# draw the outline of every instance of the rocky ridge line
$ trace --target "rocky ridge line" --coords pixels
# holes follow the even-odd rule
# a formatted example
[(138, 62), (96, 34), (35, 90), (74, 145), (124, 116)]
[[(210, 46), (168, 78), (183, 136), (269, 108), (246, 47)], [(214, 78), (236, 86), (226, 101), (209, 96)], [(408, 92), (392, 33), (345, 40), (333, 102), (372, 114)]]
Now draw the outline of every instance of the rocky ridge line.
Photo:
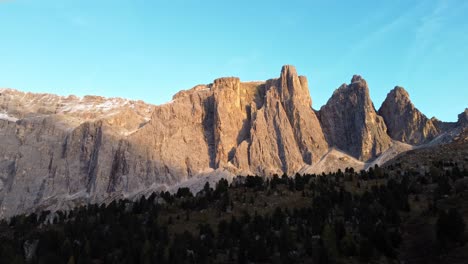
[[(133, 197), (142, 194), (184, 186), (203, 186), (205, 181), (215, 182), (221, 177), (229, 178), (239, 174), (274, 175), (326, 171), (351, 166), (361, 169), (390, 159), (402, 151), (410, 150), (412, 146), (391, 139), (383, 118), (377, 114), (370, 98), (367, 83), (361, 76), (354, 76), (349, 85), (343, 84), (319, 111), (313, 110), (306, 77), (298, 75), (295, 67), (287, 65), (282, 68), (280, 77), (262, 82), (242, 82), (236, 77), (219, 78), (209, 85), (199, 85), (176, 94), (171, 102), (156, 107), (139, 101), (91, 96), (80, 98), (72, 96), (63, 97), (46, 94), (34, 94), (5, 89), (0, 91), (0, 218), (41, 209), (65, 209), (79, 204), (108, 202), (119, 197)], [(453, 124), (439, 122), (435, 127), (447, 127), (431, 143), (451, 141), (467, 123), (468, 110)]]

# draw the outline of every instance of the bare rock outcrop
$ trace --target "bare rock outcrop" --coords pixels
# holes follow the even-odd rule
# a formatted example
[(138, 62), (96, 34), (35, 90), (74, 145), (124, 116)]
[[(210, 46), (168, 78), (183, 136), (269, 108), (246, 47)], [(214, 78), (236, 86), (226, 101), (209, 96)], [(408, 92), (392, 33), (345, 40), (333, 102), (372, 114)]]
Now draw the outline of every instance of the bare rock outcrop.
[(0, 129), (2, 147), (0, 151), (0, 218), (41, 208), (64, 208), (78, 203), (101, 202), (150, 190), (166, 189), (182, 182), (218, 171), (222, 173), (271, 175), (297, 172), (303, 167), (317, 161), (329, 149), (312, 106), (306, 78), (298, 75), (294, 67), (285, 65), (279, 78), (261, 82), (243, 82), (234, 77), (216, 79), (212, 84), (198, 85), (191, 89), (177, 93), (171, 102), (158, 106), (149, 105), (139, 101), (93, 96), (77, 97), (73, 96), (63, 97), (47, 94), (35, 94), (6, 89), (0, 90)]
[[(0, 217), (6, 217), (14, 214), (49, 208), (66, 208), (67, 201), (72, 200), (74, 205), (84, 202), (101, 202), (107, 197), (114, 157), (120, 141), (147, 123), (155, 107), (139, 101), (133, 101), (117, 98), (106, 98), (94, 96), (79, 98), (74, 96), (62, 97), (54, 95), (25, 93), (9, 89), (2, 89), (0, 93), (0, 133), (1, 137), (0, 158)], [(126, 168), (119, 165), (117, 168), (126, 173)], [(120, 159), (125, 159), (125, 155), (117, 155)]]
[(415, 145), (426, 143), (430, 141), (440, 134), (440, 131), (435, 124), (417, 109), (410, 100), (408, 92), (402, 87), (397, 86), (389, 92), (385, 100), (377, 113), (383, 117), (386, 124), (388, 133), (392, 139)]
[[(83, 97), (25, 93), (9, 89), (0, 89), (0, 218), (43, 209), (66, 209), (80, 204), (108, 202), (116, 198), (129, 197), (188, 185), (202, 187), (206, 179), (213, 183), (220, 177), (231, 177), (238, 174), (255, 174), (265, 176), (306, 172), (330, 171), (348, 166), (365, 169), (370, 159), (375, 163), (388, 159), (411, 146), (391, 141), (383, 118), (377, 114), (370, 99), (366, 81), (356, 74), (349, 85), (342, 85), (319, 112), (313, 110), (306, 77), (298, 75), (294, 66), (285, 65), (278, 78), (257, 82), (242, 82), (236, 77), (220, 78), (209, 84), (196, 86), (191, 89), (178, 92), (171, 102), (156, 106), (139, 101), (93, 96)], [(444, 127), (444, 136), (440, 135), (431, 142), (447, 142), (455, 137), (468, 122), (468, 110), (459, 116), (458, 124), (432, 121), (437, 128)], [(413, 106), (402, 95), (403, 103), (395, 103), (397, 110), (404, 114)]]
[(319, 160), (328, 150), (328, 145), (326, 141), (319, 121), (315, 113), (312, 109), (312, 102), (309, 91), (307, 79), (305, 76), (298, 76), (296, 70), (293, 66), (284, 66), (282, 72), (279, 85), (282, 95), (282, 102), (292, 126), (294, 129), (294, 136), (299, 146), (304, 162), (310, 164)]
[(264, 105), (259, 109), (255, 109), (252, 114), (252, 121), (250, 154), (251, 170), (255, 173), (263, 175), (282, 174), (283, 172), (290, 173), (297, 171), (303, 166), (302, 158), (297, 144), (294, 138), (294, 133), (285, 111), (280, 100), (280, 95), (276, 89), (270, 89), (266, 92)]
[(328, 142), (331, 146), (335, 146), (339, 149), (348, 153), (352, 156), (360, 160), (365, 161), (376, 157), (390, 147), (392, 143), (391, 139), (388, 135), (386, 126), (382, 117), (377, 114), (370, 98), (367, 82), (360, 75), (354, 75), (349, 85), (344, 84), (334, 92), (332, 96), (324, 106), (320, 110), (319, 114), (321, 123)]
[(435, 138), (426, 144), (424, 144), (424, 147), (429, 147), (437, 145), (447, 144), (457, 140), (460, 138), (461, 134), (464, 134), (468, 128), (468, 109), (465, 109), (465, 111), (459, 114), (457, 122), (444, 122), (439, 120), (435, 118), (430, 119), (440, 132)]
[(464, 112), (460, 113), (458, 116), (458, 120), (457, 125), (463, 127), (468, 127), (468, 108), (465, 108)]
[(204, 90), (188, 92), (169, 103), (156, 107), (148, 123), (126, 139), (129, 143), (130, 162), (131, 166), (129, 174), (133, 179), (137, 175), (143, 175), (143, 180), (136, 180), (130, 189), (143, 188), (152, 184), (163, 184), (170, 185), (186, 179), (208, 168), (214, 155), (213, 149), (213, 112), (212, 91)]
[(306, 77), (298, 76), (296, 70), (293, 66), (287, 65), (282, 68), (280, 79), (269, 79), (265, 84), (265, 93), (261, 107), (252, 107), (251, 144), (250, 158), (251, 162), (251, 169), (254, 173), (270, 175), (276, 173), (295, 173), (305, 165), (309, 165), (319, 160), (328, 150), (328, 145), (323, 134), (320, 124), (311, 106), (311, 101)]
[(248, 138), (249, 128), (250, 122), (248, 114), (251, 100), (249, 92), (245, 87), (241, 87), (241, 83), (239, 78), (232, 77), (230, 78), (221, 78), (214, 81), (212, 88), (213, 92), (214, 110), (214, 129), (215, 151), (216, 155), (215, 162), (215, 167), (222, 167), (232, 160), (234, 156), (236, 147), (245, 139)]

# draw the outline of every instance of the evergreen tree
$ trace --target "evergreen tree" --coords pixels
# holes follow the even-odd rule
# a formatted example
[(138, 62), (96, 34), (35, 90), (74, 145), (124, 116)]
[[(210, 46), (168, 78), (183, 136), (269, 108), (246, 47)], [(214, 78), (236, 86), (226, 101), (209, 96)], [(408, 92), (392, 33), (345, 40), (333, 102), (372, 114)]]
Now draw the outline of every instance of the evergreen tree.
[(437, 238), (442, 247), (445, 248), (447, 247), (449, 242), (457, 242), (462, 243), (464, 238), (464, 233), (466, 225), (463, 218), (459, 212), (455, 208), (451, 208), (448, 213), (443, 210), (439, 213), (439, 216), (436, 225), (436, 230)]

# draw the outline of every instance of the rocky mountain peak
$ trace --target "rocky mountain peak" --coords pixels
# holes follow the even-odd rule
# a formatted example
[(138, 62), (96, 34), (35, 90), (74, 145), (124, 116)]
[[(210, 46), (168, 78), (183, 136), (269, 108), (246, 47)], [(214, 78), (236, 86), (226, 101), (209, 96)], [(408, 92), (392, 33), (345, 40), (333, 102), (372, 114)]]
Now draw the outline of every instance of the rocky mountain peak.
[(368, 160), (377, 156), (390, 147), (391, 141), (386, 132), (386, 127), (382, 117), (378, 116), (369, 95), (367, 83), (360, 75), (354, 75), (349, 85), (343, 85), (334, 92), (332, 96), (328, 101), (320, 110), (319, 115), (322, 126), (329, 145), (334, 146), (361, 160)]
[[(242, 82), (238, 77), (225, 77), (177, 93), (171, 102), (156, 106), (137, 101), (96, 96), (74, 97), (63, 97), (47, 94), (31, 94), (8, 89), (0, 90), (0, 218), (23, 212), (30, 212), (37, 208), (52, 209), (77, 203), (98, 203), (120, 197), (171, 189), (188, 182), (201, 183), (235, 175), (253, 174), (267, 176), (286, 173), (292, 175), (313, 169), (330, 171), (349, 164), (338, 158), (350, 155), (360, 160), (351, 162), (364, 169), (364, 162), (379, 156), (387, 158), (395, 153), (383, 118), (377, 114), (370, 98), (367, 82), (360, 75), (354, 75), (349, 84), (342, 84), (319, 112), (313, 111), (307, 78), (298, 74), (294, 66), (284, 65), (278, 77), (262, 82)], [(395, 88), (389, 95), (382, 110), (389, 120), (402, 119), (404, 124), (395, 124), (396, 128), (412, 124), (415, 111), (404, 88)], [(459, 123), (468, 123), (468, 110), (459, 116)], [(411, 131), (425, 131), (426, 127), (410, 127)], [(420, 115), (416, 114), (416, 119), (425, 120)], [(404, 139), (413, 134), (405, 133)]]
[(367, 81), (360, 75), (355, 74), (355, 76), (354, 74), (352, 79), (351, 77), (351, 82), (348, 87), (351, 88), (359, 88), (363, 89), (368, 90)]
[(305, 165), (310, 164), (324, 154), (328, 148), (317, 118), (311, 107), (311, 100), (306, 77), (298, 75), (294, 66), (287, 65), (282, 67), (280, 78), (268, 80), (264, 83), (253, 82), (240, 84), (235, 80), (225, 78), (216, 80), (213, 85), (214, 97), (214, 133), (216, 156), (215, 164), (220, 167), (227, 166), (231, 163), (243, 171), (249, 171), (260, 174), (267, 174), (288, 172), (293, 172)]
[(420, 144), (428, 142), (437, 136), (439, 132), (433, 121), (429, 119), (416, 108), (411, 101), (408, 92), (403, 87), (397, 86), (390, 91), (378, 112), (384, 119), (388, 129), (388, 133), (393, 139), (412, 144)]
[(281, 76), (297, 76), (297, 71), (295, 67), (296, 66), (290, 65), (283, 65), (281, 71)]
[(279, 80), (272, 82), (269, 86), (270, 89), (278, 89), (284, 109), (286, 113), (290, 123), (294, 129), (294, 137), (302, 154), (303, 161), (307, 164), (311, 164), (327, 151), (328, 145), (324, 137), (318, 118), (312, 108), (312, 101), (309, 90), (307, 78), (304, 76), (299, 76), (294, 66), (288, 65), (283, 66)]
[(464, 126), (468, 126), (468, 108), (465, 108), (464, 112), (462, 112), (462, 113), (458, 115), (458, 124)]
[(365, 82), (365, 80), (363, 79), (361, 75), (359, 75), (355, 74), (355, 76), (354, 74), (351, 80), (351, 84), (358, 82)]
[(405, 89), (404, 87), (399, 86), (395, 86), (390, 92), (390, 94), (392, 94), (396, 97), (402, 98), (406, 98), (409, 99), (409, 94)]
[(239, 85), (240, 83), (240, 79), (237, 77), (223, 77), (214, 80), (213, 85), (214, 88), (224, 88), (231, 87), (231, 88), (236, 85)]
[(395, 86), (387, 95), (387, 98), (393, 98), (394, 101), (399, 105), (403, 107), (404, 107), (411, 105), (412, 107), (412, 103), (410, 99), (409, 93), (403, 87), (399, 86)]
[(282, 68), (278, 86), (280, 95), (283, 102), (290, 100), (295, 100), (298, 102), (311, 106), (312, 103), (309, 91), (307, 79), (305, 76), (298, 76), (297, 72), (295, 67), (291, 65), (286, 65), (282, 67)]

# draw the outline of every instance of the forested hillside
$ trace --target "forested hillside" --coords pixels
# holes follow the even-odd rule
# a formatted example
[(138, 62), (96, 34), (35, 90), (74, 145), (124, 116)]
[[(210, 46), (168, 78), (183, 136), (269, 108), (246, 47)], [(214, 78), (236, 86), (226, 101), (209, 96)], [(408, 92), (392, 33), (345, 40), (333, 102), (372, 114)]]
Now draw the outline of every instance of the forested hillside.
[[(463, 217), (467, 217), (466, 180), (461, 177), (468, 174), (455, 164), (439, 162), (433, 164), (433, 169), (424, 175), (398, 170), (398, 164), (385, 168), (374, 167), (367, 171), (354, 172), (353, 168), (326, 175), (301, 175), (276, 177), (265, 179), (257, 176), (238, 177), (230, 184), (225, 180), (220, 180), (216, 186), (205, 185), (204, 189), (195, 195), (185, 188), (181, 188), (174, 194), (164, 192), (141, 198), (137, 201), (119, 200), (108, 204), (84, 206), (71, 211), (17, 216), (0, 224), (0, 254), (2, 263), (280, 263), (395, 263), (399, 259), (407, 259), (407, 263), (419, 263), (423, 258), (413, 251), (422, 245), (433, 247), (431, 263), (444, 263), (439, 257), (466, 253)], [(426, 236), (427, 241), (419, 241), (415, 236)], [(421, 233), (413, 234), (417, 226), (422, 229)]]

